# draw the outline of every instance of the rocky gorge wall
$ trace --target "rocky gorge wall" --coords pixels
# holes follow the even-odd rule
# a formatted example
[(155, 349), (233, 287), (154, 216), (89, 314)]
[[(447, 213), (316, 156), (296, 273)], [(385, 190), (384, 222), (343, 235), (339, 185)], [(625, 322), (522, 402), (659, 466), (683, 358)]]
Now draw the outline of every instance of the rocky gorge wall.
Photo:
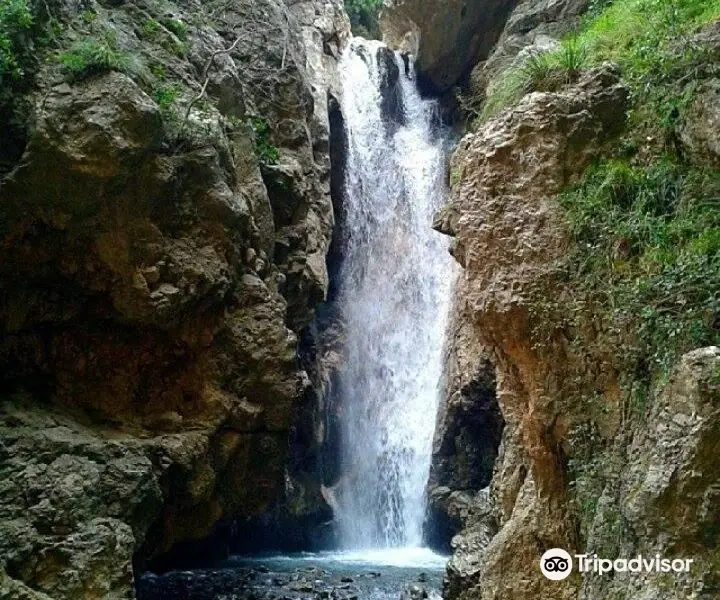
[[(334, 66), (350, 32), (339, 0), (242, 0), (181, 4), (47, 2), (37, 9), (25, 79), (4, 86), (0, 98), (0, 240), (0, 562), (0, 598), (133, 598), (133, 580), (148, 564), (162, 566), (223, 552), (253, 531), (294, 549), (325, 543), (330, 511), (321, 486), (338, 476), (328, 390), (344, 332), (332, 309), (332, 276), (342, 258), (336, 239), (343, 156), (342, 117), (334, 100)], [(622, 139), (633, 94), (618, 67), (604, 63), (536, 93), (465, 134), (448, 169), (453, 195), (433, 226), (453, 238), (452, 253), (463, 269), (455, 294), (429, 490), (429, 542), (452, 552), (444, 597), (501, 599), (714, 598), (718, 593), (718, 487), (718, 347), (698, 347), (674, 362), (665, 380), (655, 381), (639, 418), (623, 384), (626, 356), (602, 338), (604, 322), (581, 313), (582, 339), (594, 342), (580, 351), (564, 321), (536, 313), (538, 297), (562, 303), (573, 297), (557, 278), (555, 266), (574, 244), (558, 196)], [(571, 0), (479, 3), (393, 0), (380, 13), (385, 39), (393, 46), (417, 53), (427, 89), (447, 95), (458, 83), (483, 104), (494, 78), (530, 53), (557, 46), (559, 37), (577, 25), (590, 2)], [(698, 568), (685, 578), (657, 576), (573, 577), (551, 584), (536, 569), (541, 553), (551, 546), (621, 556), (662, 553), (693, 556)], [(717, 167), (717, 74), (693, 68), (699, 92), (684, 106), (671, 139), (688, 164)], [(691, 40), (717, 61), (717, 24)], [(592, 507), (577, 502), (582, 485), (592, 488)], [(538, 342), (538, 321), (552, 334)]]
[[(285, 493), (289, 441), (298, 405), (317, 394), (298, 357), (298, 338), (328, 291), (326, 257), (334, 224), (330, 187), (328, 100), (333, 93), (335, 63), (350, 31), (340, 2), (253, 0), (163, 5), (151, 1), (138, 3), (45, 3), (34, 12), (34, 56), (2, 112), (14, 144), (3, 144), (3, 177), (0, 189), (0, 329), (0, 474), (0, 549), (3, 571), (0, 594), (4, 598), (132, 598), (136, 570), (181, 543), (206, 537), (221, 523), (260, 513)], [(212, 546), (223, 552), (222, 538)]]
[[(444, 593), (445, 599), (588, 599), (713, 598), (717, 595), (718, 510), (711, 509), (719, 484), (711, 457), (718, 452), (718, 346), (697, 347), (671, 363), (666, 377), (655, 378), (639, 408), (631, 377), (642, 378), (632, 360), (606, 333), (609, 319), (573, 299), (580, 293), (558, 274), (558, 266), (574, 249), (575, 241), (560, 196), (582, 178), (587, 167), (612, 154), (635, 133), (626, 117), (638, 97), (617, 65), (609, 63), (579, 69), (577, 77), (561, 80), (540, 91), (525, 90), (521, 100), (465, 131), (448, 168), (453, 197), (436, 218), (434, 227), (452, 237), (452, 254), (464, 269), (455, 291), (455, 306), (430, 484), (431, 542), (439, 525), (445, 534), (454, 534)], [(452, 63), (467, 65), (464, 78), (456, 72), (449, 79), (470, 90), (473, 102), (464, 107), (479, 111), (504, 75), (529, 57), (557, 47), (559, 37), (579, 24), (588, 2), (513, 3), (503, 29), (487, 31), (494, 47), (480, 54), (455, 28), (423, 28), (413, 14), (463, 13), (464, 3), (392, 3), (383, 18), (387, 40), (400, 47), (413, 43), (431, 80), (435, 59), (444, 64), (438, 45), (460, 54)], [(700, 92), (689, 105), (674, 109), (675, 131), (664, 138), (686, 167), (711, 172), (718, 162), (707, 134), (714, 109), (707, 109), (708, 90), (714, 87), (717, 21), (681, 43), (701, 50), (692, 75), (685, 69), (667, 77), (697, 79)], [(574, 574), (559, 583), (545, 579), (538, 566), (543, 551), (553, 547), (615, 559), (640, 555), (694, 558), (690, 574)], [(646, 133), (644, 153), (652, 154), (657, 139)], [(495, 465), (473, 470), (467, 467), (489, 461)], [(538, 305), (554, 305), (555, 311), (538, 310)]]

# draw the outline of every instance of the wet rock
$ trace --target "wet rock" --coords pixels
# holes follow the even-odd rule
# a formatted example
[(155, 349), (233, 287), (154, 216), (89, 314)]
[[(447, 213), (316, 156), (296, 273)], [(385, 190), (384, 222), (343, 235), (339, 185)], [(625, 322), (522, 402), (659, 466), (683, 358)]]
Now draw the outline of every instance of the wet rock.
[[(61, 1), (54, 6), (53, 54), (84, 38), (111, 39), (138, 69), (112, 70), (69, 82), (58, 78), (58, 64), (39, 46), (34, 83), (18, 101), (28, 109), (27, 141), (18, 168), (5, 173), (0, 184), (0, 289), (1, 471), (6, 484), (0, 495), (0, 543), (8, 588), (42, 590), (57, 600), (92, 595), (105, 598), (132, 597), (133, 566), (177, 567), (227, 552), (227, 533), (218, 532), (232, 519), (255, 515), (282, 495), (293, 407), (310, 384), (297, 358), (297, 331), (310, 321), (327, 288), (326, 256), (334, 220), (329, 191), (329, 131), (327, 99), (333, 84), (336, 58), (324, 52), (329, 43), (340, 50), (350, 31), (339, 0), (285, 4), (275, 0), (241, 1), (216, 19), (198, 18), (197, 7), (147, 5), (140, 14), (128, 4), (94, 10), (92, 26), (79, 18), (76, 5)], [(205, 83), (208, 105), (191, 109), (183, 126), (163, 113), (153, 95), (161, 81), (176, 90), (178, 115)], [(277, 175), (260, 170), (255, 137), (246, 120), (253, 113), (270, 124), (269, 144), (278, 150)], [(156, 37), (140, 35), (142, 21), (163, 21), (169, 10), (180, 23), (198, 22), (186, 30), (180, 53), (173, 34), (161, 27)], [(220, 52), (231, 44), (228, 31), (240, 36), (234, 54)], [(285, 197), (270, 188), (277, 182), (288, 185)], [(213, 57), (206, 82), (202, 68)], [(263, 21), (263, 36), (257, 35), (257, 21)]]
[(418, 67), (436, 90), (443, 91), (455, 84), (477, 61), (486, 57), (499, 37), (506, 19), (518, 0), (495, 0), (483, 3), (471, 3), (456, 1), (395, 0), (386, 3), (380, 13), (380, 24), (384, 41), (392, 47), (417, 56)]
[(423, 600), (428, 597), (428, 593), (426, 589), (422, 586), (414, 584), (407, 586), (400, 595), (400, 600)]

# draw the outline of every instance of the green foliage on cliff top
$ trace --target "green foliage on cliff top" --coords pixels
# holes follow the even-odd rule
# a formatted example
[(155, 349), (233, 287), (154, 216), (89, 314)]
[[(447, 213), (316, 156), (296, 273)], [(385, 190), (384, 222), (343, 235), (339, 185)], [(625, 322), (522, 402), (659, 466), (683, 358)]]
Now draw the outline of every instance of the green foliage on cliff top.
[(378, 14), (379, 10), (382, 5), (382, 0), (344, 0), (344, 5), (350, 21), (352, 28), (354, 34), (360, 36), (370, 39), (379, 39), (381, 36), (378, 23)]
[[(625, 79), (636, 93), (642, 93), (650, 78), (659, 77), (676, 67), (677, 54), (673, 46), (698, 27), (720, 18), (720, 0), (617, 0), (590, 14), (578, 31), (562, 40), (558, 48), (551, 51), (533, 53), (498, 76), (488, 86), (486, 99), (478, 115), (478, 122), (481, 123), (499, 113), (502, 109), (516, 104), (526, 93), (556, 89), (559, 84), (574, 80), (582, 69), (609, 60), (619, 63)], [(691, 53), (694, 49), (688, 46), (684, 51)]]
[(6, 76), (15, 79), (19, 78), (22, 74), (21, 60), (19, 55), (33, 22), (33, 17), (26, 0), (0, 0), (0, 84)]

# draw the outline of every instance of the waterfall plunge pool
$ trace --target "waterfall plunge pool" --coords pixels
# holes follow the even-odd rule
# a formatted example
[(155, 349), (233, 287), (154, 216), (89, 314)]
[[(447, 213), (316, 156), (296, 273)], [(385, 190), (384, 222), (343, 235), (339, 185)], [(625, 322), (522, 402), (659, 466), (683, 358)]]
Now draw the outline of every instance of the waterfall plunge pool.
[(160, 576), (145, 574), (138, 583), (138, 600), (398, 600), (402, 597), (412, 600), (439, 600), (447, 557), (437, 554), (425, 547), (286, 554), (268, 554), (249, 556), (233, 556), (213, 568), (189, 571), (173, 571)]
[(355, 38), (344, 51), (339, 67), (342, 89), (341, 104), (347, 139), (347, 161), (343, 191), (342, 253), (337, 302), (347, 334), (336, 392), (341, 424), (343, 477), (337, 485), (333, 509), (340, 546), (349, 550), (309, 553), (233, 556), (213, 568), (144, 575), (137, 583), (139, 600), (439, 600), (447, 558), (421, 546), (435, 421), (438, 408), (444, 339), (455, 266), (447, 250), (448, 240), (431, 228), (433, 214), (445, 200), (445, 140), (434, 124), (435, 102), (421, 98), (411, 57), (402, 57), (379, 42)]

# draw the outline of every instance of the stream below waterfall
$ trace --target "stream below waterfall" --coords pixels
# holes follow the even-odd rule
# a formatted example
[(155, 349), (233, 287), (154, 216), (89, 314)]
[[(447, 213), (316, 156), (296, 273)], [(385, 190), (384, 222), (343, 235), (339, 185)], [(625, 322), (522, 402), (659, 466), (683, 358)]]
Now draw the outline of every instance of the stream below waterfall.
[(146, 574), (138, 583), (138, 600), (400, 600), (401, 594), (408, 600), (439, 600), (446, 558), (426, 549), (404, 550), (386, 551), (301, 553), (285, 555), (261, 555), (249, 557), (232, 557), (211, 569), (172, 572), (159, 576)]
[(235, 556), (208, 569), (170, 572), (159, 576), (147, 572), (138, 582), (138, 600), (401, 600), (439, 599), (446, 558), (423, 547), (427, 479), (431, 468), (432, 442), (439, 401), (443, 350), (454, 264), (447, 250), (447, 239), (431, 229), (433, 215), (445, 198), (445, 145), (434, 102), (422, 98), (416, 87), (413, 58), (395, 53), (381, 43), (355, 38), (344, 52), (339, 68), (346, 149), (340, 235), (342, 262), (338, 276), (336, 305), (346, 331), (343, 360), (330, 400), (340, 425), (342, 477), (325, 491), (333, 512), (338, 550), (316, 553)]

